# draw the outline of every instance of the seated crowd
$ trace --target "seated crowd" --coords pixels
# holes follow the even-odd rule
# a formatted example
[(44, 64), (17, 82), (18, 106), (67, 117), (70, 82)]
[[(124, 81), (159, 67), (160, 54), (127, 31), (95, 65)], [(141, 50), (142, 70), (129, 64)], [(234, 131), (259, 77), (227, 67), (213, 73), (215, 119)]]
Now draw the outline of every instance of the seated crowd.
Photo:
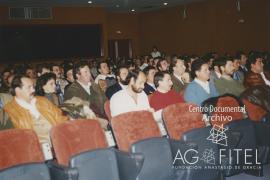
[(56, 64), (40, 64), (35, 68), (25, 65), (9, 66), (1, 72), (0, 101), (1, 114), (0, 121), (0, 129), (17, 128), (33, 129), (37, 134), (41, 143), (46, 142), (50, 144), (49, 132), (52, 126), (69, 120), (82, 119), (93, 119), (98, 121), (104, 129), (107, 129), (108, 119), (104, 109), (104, 105), (106, 101), (110, 102), (111, 117), (127, 112), (145, 110), (155, 113), (173, 104), (188, 102), (201, 106), (204, 101), (212, 97), (223, 95), (228, 93), (233, 95), (239, 97), (245, 89), (259, 85), (263, 85), (269, 88), (270, 84), (269, 61), (270, 54), (252, 51), (248, 56), (242, 52), (238, 52), (234, 55), (219, 56), (215, 53), (208, 53), (202, 57), (196, 56), (168, 56), (162, 57), (160, 52), (154, 52), (150, 55), (130, 60), (121, 59), (117, 61), (103, 61), (83, 60), (76, 62), (70, 61), (66, 61), (60, 65)]

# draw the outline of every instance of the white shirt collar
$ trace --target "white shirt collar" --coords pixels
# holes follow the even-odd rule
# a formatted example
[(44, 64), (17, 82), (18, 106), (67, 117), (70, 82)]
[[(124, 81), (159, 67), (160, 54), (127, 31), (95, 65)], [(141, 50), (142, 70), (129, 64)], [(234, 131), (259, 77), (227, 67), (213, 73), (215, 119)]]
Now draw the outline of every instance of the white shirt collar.
[(77, 81), (84, 89), (89, 95), (91, 94), (90, 91), (91, 82), (87, 82), (89, 83), (86, 85), (85, 85), (79, 81), (77, 79)]
[(266, 85), (270, 86), (270, 82), (265, 76), (263, 72), (260, 73)]
[(40, 112), (37, 110), (36, 105), (36, 98), (33, 98), (30, 103), (27, 102), (23, 100), (16, 97), (15, 96), (15, 101), (22, 107), (28, 110), (29, 110), (30, 113), (36, 118), (38, 118), (40, 116)]
[(123, 84), (119, 82), (119, 86), (120, 85), (122, 89), (126, 89), (127, 87), (127, 85), (123, 85)]
[(175, 74), (175, 73), (173, 74), (184, 86), (184, 83), (181, 77)]
[(200, 85), (208, 94), (210, 94), (210, 90), (209, 83), (208, 81), (205, 82), (198, 79), (196, 77), (194, 81)]

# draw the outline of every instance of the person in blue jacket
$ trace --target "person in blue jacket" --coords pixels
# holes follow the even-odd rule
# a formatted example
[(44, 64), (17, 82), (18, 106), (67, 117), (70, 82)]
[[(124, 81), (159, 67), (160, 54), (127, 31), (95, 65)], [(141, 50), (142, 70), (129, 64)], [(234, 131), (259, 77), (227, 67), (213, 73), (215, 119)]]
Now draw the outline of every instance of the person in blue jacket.
[(207, 62), (201, 59), (197, 59), (192, 63), (191, 68), (191, 75), (194, 80), (190, 83), (188, 85), (186, 89), (184, 94), (184, 98), (186, 102), (193, 103), (199, 106), (201, 106), (202, 102), (209, 98), (218, 96), (219, 95), (213, 83), (214, 82), (209, 82), (210, 76), (209, 66)]

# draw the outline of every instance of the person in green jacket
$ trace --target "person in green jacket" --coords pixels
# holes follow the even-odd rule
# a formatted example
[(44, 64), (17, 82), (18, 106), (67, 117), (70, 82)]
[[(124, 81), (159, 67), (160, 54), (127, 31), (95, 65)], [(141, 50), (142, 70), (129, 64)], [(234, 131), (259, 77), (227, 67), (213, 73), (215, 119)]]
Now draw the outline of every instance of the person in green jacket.
[(220, 95), (227, 94), (232, 94), (236, 96), (240, 96), (240, 95), (245, 89), (243, 85), (243, 84), (238, 81), (234, 80), (232, 76), (235, 70), (233, 64), (233, 58), (229, 57), (220, 57), (215, 64), (217, 65), (220, 70), (221, 74), (221, 77), (216, 79), (215, 79), (214, 83), (216, 88)]

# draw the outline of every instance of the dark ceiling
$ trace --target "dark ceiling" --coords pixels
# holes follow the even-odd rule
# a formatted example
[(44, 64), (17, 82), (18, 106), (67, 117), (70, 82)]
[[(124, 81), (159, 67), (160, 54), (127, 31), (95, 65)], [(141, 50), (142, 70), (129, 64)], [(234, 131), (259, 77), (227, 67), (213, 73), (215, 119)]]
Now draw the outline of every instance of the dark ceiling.
[[(187, 4), (198, 1), (203, 1), (201, 0), (92, 0), (89, 4), (89, 0), (0, 0), (0, 5), (10, 6), (15, 7), (26, 7), (59, 6), (86, 6), (93, 7), (97, 6), (99, 7), (103, 7), (109, 10), (109, 11), (124, 12), (130, 12), (133, 8), (136, 12), (147, 11), (158, 9), (171, 6)], [(167, 3), (167, 5), (165, 4), (163, 3)]]

